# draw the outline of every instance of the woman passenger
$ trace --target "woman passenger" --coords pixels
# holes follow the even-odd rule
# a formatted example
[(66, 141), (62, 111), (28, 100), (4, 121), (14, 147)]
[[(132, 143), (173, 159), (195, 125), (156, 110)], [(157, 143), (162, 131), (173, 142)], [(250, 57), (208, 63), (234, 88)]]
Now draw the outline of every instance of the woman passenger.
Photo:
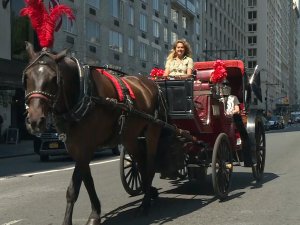
[(171, 51), (167, 58), (167, 61), (165, 67), (164, 77), (172, 76), (176, 78), (177, 79), (184, 79), (192, 77), (193, 63), (193, 62), (190, 45), (187, 41), (182, 39), (183, 40), (178, 40), (174, 43)]

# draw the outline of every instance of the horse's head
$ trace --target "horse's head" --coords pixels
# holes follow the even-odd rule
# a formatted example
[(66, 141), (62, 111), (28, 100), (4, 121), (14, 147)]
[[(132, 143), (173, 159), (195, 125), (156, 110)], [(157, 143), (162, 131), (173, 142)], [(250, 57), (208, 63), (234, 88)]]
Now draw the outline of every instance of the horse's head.
[(26, 49), (28, 53), (30, 61), (28, 65), (25, 69), (23, 73), (23, 83), (25, 90), (25, 98), (27, 111), (26, 124), (28, 131), (33, 134), (40, 133), (44, 131), (46, 127), (47, 123), (46, 122), (50, 112), (53, 110), (58, 99), (60, 94), (60, 69), (58, 65), (59, 61), (63, 59), (66, 54), (66, 50), (63, 51), (57, 54), (52, 54), (46, 49), (44, 49), (40, 52), (35, 52), (32, 45), (26, 41)]

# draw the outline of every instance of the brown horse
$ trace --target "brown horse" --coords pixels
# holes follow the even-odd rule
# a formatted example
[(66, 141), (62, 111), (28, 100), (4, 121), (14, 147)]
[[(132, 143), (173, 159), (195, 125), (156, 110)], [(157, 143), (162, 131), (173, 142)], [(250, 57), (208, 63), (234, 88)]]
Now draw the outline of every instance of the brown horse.
[[(115, 131), (121, 114), (125, 114), (126, 119), (119, 140), (124, 147), (137, 163), (141, 174), (143, 192), (145, 193), (141, 206), (144, 211), (150, 206), (150, 200), (157, 197), (158, 193), (156, 189), (151, 186), (155, 171), (155, 159), (157, 152), (157, 146), (161, 131), (161, 126), (130, 112), (107, 102), (107, 98), (112, 99), (118, 99), (118, 94), (111, 80), (100, 73), (94, 68), (89, 69), (91, 87), (89, 101), (82, 117), (74, 119), (71, 112), (80, 99), (80, 72), (75, 59), (66, 56), (66, 50), (54, 55), (45, 48), (40, 52), (35, 52), (32, 45), (27, 42), (26, 47), (30, 61), (23, 74), (23, 80), (26, 93), (27, 115), (26, 121), (27, 129), (33, 134), (45, 131), (48, 116), (53, 116), (58, 132), (66, 135), (65, 143), (69, 153), (76, 163), (72, 178), (66, 194), (67, 204), (63, 225), (71, 225), (74, 205), (78, 197), (82, 180), (86, 188), (91, 202), (92, 211), (86, 224), (91, 225), (100, 225), (101, 206), (95, 190), (94, 184), (89, 165), (96, 147), (106, 145), (112, 142), (116, 143), (118, 132)], [(133, 108), (148, 115), (156, 115), (161, 101), (158, 86), (146, 77), (125, 76), (125, 81), (131, 88), (136, 98), (131, 103)], [(137, 138), (141, 136), (145, 137), (144, 149), (142, 149)], [(162, 118), (162, 114), (158, 112), (158, 118)]]

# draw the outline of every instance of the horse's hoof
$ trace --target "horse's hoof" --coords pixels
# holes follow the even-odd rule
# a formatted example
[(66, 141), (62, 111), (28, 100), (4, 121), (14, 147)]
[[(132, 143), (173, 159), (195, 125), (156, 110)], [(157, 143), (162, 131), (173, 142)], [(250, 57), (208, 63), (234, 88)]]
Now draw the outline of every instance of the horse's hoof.
[(91, 220), (90, 218), (86, 224), (87, 225), (100, 225), (101, 223), (100, 219), (101, 218), (97, 219), (92, 218)]
[(153, 200), (158, 198), (159, 193), (158, 192), (157, 188), (153, 187), (151, 187), (150, 190), (150, 196), (152, 200), (153, 198)]

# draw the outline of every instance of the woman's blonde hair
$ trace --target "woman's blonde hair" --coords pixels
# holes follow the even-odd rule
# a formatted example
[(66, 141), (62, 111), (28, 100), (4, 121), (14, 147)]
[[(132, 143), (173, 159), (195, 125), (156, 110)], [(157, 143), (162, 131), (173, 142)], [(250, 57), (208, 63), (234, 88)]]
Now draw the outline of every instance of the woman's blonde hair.
[(169, 60), (173, 59), (177, 57), (176, 52), (176, 47), (178, 43), (182, 43), (184, 47), (185, 50), (184, 55), (185, 56), (192, 57), (192, 53), (191, 48), (189, 44), (186, 40), (182, 39), (178, 40), (173, 43), (172, 49), (170, 53), (167, 58), (167, 60)]

